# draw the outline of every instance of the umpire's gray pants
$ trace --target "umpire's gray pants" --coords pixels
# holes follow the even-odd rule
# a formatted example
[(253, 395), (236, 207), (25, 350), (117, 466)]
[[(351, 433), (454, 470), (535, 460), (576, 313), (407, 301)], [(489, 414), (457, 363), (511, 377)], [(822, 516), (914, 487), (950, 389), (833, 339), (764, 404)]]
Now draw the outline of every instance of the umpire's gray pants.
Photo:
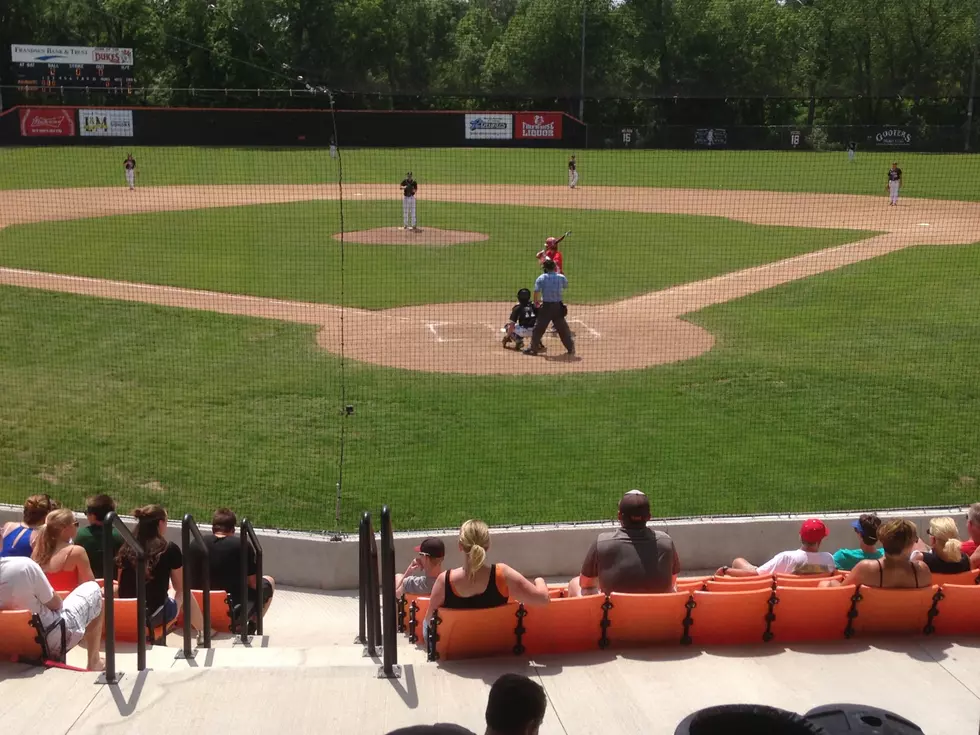
[(541, 339), (550, 324), (554, 323), (563, 346), (570, 352), (574, 352), (575, 346), (572, 335), (565, 318), (561, 302), (544, 302), (538, 311), (530, 348), (533, 352), (541, 349)]

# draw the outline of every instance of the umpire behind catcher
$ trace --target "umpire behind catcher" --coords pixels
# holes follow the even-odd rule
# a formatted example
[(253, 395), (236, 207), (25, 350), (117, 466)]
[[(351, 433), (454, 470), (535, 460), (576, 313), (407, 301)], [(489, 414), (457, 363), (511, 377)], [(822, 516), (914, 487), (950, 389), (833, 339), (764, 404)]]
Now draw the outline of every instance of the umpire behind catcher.
[(542, 265), (543, 273), (536, 280), (534, 286), (534, 300), (541, 303), (539, 308), (530, 346), (524, 354), (535, 355), (544, 350), (541, 339), (550, 324), (554, 323), (562, 343), (570, 356), (575, 356), (575, 344), (565, 318), (562, 300), (563, 292), (568, 285), (566, 276), (556, 272), (556, 266), (553, 260), (546, 258)]

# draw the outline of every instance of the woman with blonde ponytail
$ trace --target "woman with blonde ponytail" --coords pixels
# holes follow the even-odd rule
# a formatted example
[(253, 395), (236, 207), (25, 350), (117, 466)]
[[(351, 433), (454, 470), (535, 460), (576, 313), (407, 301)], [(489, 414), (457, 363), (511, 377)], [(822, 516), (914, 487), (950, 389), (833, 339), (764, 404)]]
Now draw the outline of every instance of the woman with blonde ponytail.
[(970, 557), (961, 550), (962, 545), (954, 519), (950, 517), (940, 517), (931, 520), (929, 528), (930, 544), (931, 550), (925, 551), (921, 549), (913, 553), (912, 558), (919, 557), (933, 573), (946, 574), (953, 574), (971, 570)]
[(82, 583), (94, 580), (94, 576), (87, 554), (83, 548), (72, 545), (72, 540), (77, 532), (78, 522), (71, 511), (66, 509), (58, 509), (50, 512), (46, 515), (44, 525), (38, 530), (31, 557), (41, 568), (54, 590), (61, 592), (70, 592)]
[(464, 558), (462, 567), (454, 568), (446, 572), (437, 579), (433, 586), (427, 619), (440, 607), (451, 609), (486, 609), (505, 605), (511, 600), (516, 600), (528, 605), (543, 605), (550, 601), (547, 585), (543, 578), (536, 578), (533, 583), (518, 572), (505, 564), (487, 564), (487, 557), (490, 547), (490, 534), (487, 525), (479, 520), (468, 520), (460, 528), (458, 547)]

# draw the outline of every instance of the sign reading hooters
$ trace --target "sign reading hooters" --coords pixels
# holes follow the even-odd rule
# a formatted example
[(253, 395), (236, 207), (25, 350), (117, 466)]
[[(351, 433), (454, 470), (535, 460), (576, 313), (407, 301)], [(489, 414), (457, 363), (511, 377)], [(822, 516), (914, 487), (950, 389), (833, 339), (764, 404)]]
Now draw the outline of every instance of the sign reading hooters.
[(515, 131), (514, 138), (519, 139), (546, 140), (562, 140), (562, 115), (555, 113), (528, 113), (515, 115)]
[(74, 111), (69, 109), (44, 107), (46, 108), (23, 108), (19, 109), (21, 136), (26, 137), (71, 137), (76, 135), (76, 129)]

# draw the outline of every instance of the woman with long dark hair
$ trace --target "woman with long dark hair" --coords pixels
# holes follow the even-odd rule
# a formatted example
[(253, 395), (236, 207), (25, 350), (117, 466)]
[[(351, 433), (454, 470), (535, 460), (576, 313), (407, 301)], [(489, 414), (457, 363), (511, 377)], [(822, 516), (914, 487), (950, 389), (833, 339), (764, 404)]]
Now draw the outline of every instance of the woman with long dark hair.
[[(167, 514), (163, 507), (155, 504), (136, 509), (133, 514), (137, 522), (133, 533), (145, 552), (145, 566), (148, 626), (167, 625), (176, 619), (181, 605), (183, 589), (182, 567), (183, 561), (180, 548), (175, 544), (166, 540)], [(121, 598), (136, 598), (136, 552), (124, 543), (117, 555), (119, 594)], [(192, 627), (200, 635), (203, 630), (203, 619), (198, 605), (193, 597), (190, 611)], [(174, 596), (169, 594), (172, 585)]]

